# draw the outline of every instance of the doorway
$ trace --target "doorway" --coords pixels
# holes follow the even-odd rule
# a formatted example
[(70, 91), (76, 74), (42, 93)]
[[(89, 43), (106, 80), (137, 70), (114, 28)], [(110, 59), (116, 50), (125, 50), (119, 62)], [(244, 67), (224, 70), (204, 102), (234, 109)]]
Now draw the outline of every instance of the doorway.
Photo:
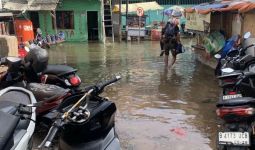
[(39, 21), (39, 16), (38, 12), (37, 12), (31, 11), (33, 12), (29, 12), (30, 19), (33, 24), (33, 30), (36, 35), (37, 28), (41, 27), (40, 26)]
[(96, 11), (87, 11), (87, 19), (88, 35), (88, 40), (91, 41), (99, 40), (98, 25), (98, 12)]

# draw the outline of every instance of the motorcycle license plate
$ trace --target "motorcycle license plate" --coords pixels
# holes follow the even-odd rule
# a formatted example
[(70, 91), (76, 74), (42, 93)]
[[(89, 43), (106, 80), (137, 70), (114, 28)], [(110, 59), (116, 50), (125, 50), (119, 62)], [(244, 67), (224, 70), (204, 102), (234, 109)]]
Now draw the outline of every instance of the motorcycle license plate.
[(223, 100), (227, 100), (237, 98), (241, 98), (243, 96), (240, 94), (235, 94), (233, 95), (225, 95), (223, 96)]
[(248, 132), (219, 132), (218, 135), (219, 144), (224, 145), (234, 145), (245, 146), (249, 146), (250, 144), (250, 137)]

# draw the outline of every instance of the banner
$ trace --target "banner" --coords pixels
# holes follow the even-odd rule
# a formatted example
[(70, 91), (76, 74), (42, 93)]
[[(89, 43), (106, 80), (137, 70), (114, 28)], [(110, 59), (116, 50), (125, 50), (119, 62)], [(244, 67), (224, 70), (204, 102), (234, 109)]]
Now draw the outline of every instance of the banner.
[(191, 13), (186, 13), (186, 17), (187, 21), (185, 27), (188, 30), (193, 30), (195, 31), (208, 32), (206, 33), (210, 32), (210, 27), (211, 13), (206, 14), (202, 14), (195, 12)]
[(208, 34), (210, 35), (206, 35), (202, 37), (203, 43), (203, 45), (208, 53), (213, 54), (219, 51), (224, 47), (225, 41), (224, 36), (219, 32), (214, 32), (212, 33)]

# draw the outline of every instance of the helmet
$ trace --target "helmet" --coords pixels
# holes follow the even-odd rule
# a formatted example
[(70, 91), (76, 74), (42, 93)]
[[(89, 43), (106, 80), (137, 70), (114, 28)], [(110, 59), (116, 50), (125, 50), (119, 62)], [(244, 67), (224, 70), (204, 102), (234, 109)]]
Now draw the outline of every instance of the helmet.
[(36, 46), (34, 47), (32, 47), (27, 55), (24, 60), (25, 60), (25, 63), (30, 63), (29, 65), (30, 69), (32, 69), (35, 73), (39, 73), (45, 70), (48, 64), (48, 58), (49, 60), (48, 52), (44, 49), (40, 48), (42, 47)]

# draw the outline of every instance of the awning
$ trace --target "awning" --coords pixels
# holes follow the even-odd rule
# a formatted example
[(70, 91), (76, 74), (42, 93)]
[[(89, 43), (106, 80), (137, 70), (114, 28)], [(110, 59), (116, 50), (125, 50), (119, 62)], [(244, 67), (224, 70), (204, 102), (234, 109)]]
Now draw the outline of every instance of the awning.
[(4, 13), (0, 12), (0, 17), (12, 17), (14, 15), (11, 13)]
[(185, 12), (191, 13), (195, 11), (196, 11), (202, 14), (207, 14), (211, 12), (220, 11), (218, 12), (229, 11), (239, 11), (241, 13), (247, 12), (252, 10), (255, 9), (255, 1), (253, 0), (239, 1), (235, 0), (237, 1), (223, 1), (220, 3), (207, 4), (207, 5), (202, 4), (200, 5), (194, 6), (190, 8), (185, 9)]
[[(154, 1), (155, 2), (149, 2), (137, 3), (133, 3), (128, 5), (128, 12), (136, 12), (138, 7), (142, 7), (144, 11), (153, 10), (160, 10), (164, 9), (163, 7), (158, 4), (158, 3)], [(119, 6), (118, 4), (114, 6), (113, 11), (115, 13), (119, 12)], [(126, 12), (126, 4), (122, 4), (121, 7), (121, 11), (122, 13)]]
[(55, 10), (57, 6), (59, 0), (11, 0), (7, 2), (6, 2), (4, 6), (5, 9), (16, 11), (35, 11), (46, 10), (50, 11), (51, 10)]

